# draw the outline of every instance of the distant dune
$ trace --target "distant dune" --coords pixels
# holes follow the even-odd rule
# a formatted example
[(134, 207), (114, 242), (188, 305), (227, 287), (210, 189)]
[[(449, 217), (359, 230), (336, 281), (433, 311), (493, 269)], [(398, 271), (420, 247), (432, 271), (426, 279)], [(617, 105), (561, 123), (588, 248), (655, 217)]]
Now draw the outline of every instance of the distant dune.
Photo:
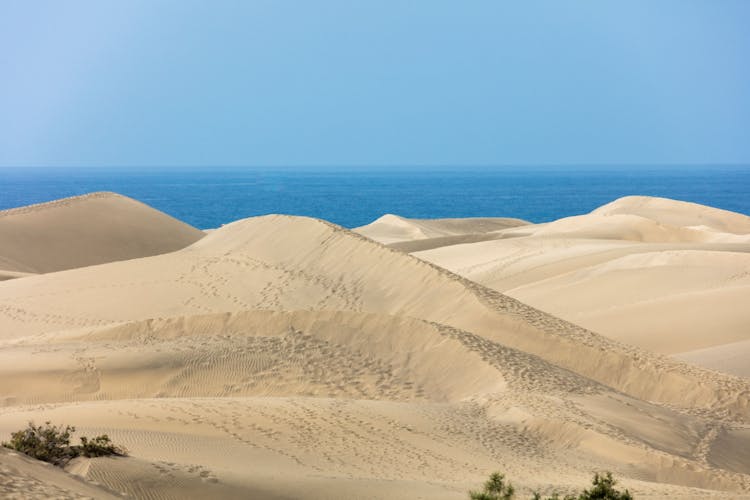
[[(724, 344), (750, 340), (750, 310), (744, 304), (750, 303), (750, 216), (672, 200), (642, 197), (626, 197), (604, 206), (587, 215), (497, 232), (499, 237), (492, 241), (435, 248), (415, 255), (551, 313), (615, 339), (664, 354), (693, 353), (683, 359), (715, 369), (745, 375), (747, 371), (736, 362), (723, 364), (718, 356), (732, 352), (719, 348)], [(699, 350), (715, 348), (704, 352), (707, 361), (702, 362)]]
[(183, 248), (198, 240), (204, 235), (201, 231), (137, 201), (114, 193), (101, 192), (25, 207), (0, 211), (0, 280), (17, 276), (12, 273), (44, 273), (109, 262), (162, 254)]
[(750, 232), (750, 218), (746, 215), (693, 203), (662, 198), (639, 196), (629, 196), (618, 199), (591, 212), (598, 215), (611, 215), (622, 214), (639, 216), (667, 225), (700, 229), (722, 233), (731, 233), (747, 236)]
[(32, 275), (37, 273), (28, 273), (13, 271), (0, 270), (0, 281), (22, 277)]
[[(85, 434), (105, 432), (132, 452), (129, 458), (79, 460), (67, 470), (113, 491), (140, 498), (411, 498), (460, 499), (494, 470), (505, 471), (525, 495), (534, 489), (580, 490), (597, 470), (611, 470), (640, 498), (725, 498), (750, 494), (750, 381), (683, 363), (594, 333), (435, 265), (369, 239), (380, 236), (399, 243), (391, 221), (365, 237), (321, 220), (272, 214), (222, 226), (186, 248), (170, 253), (0, 282), (0, 440), (32, 419), (76, 424)], [(631, 257), (654, 265), (686, 242), (642, 243), (665, 235), (658, 230), (638, 228), (631, 239), (611, 240), (591, 237), (601, 229), (584, 227), (587, 238), (554, 237), (554, 223), (539, 226), (501, 220), (412, 222), (399, 218), (403, 242), (489, 233), (501, 239), (439, 247), (416, 255), (458, 265), (463, 275), (482, 272), (518, 289), (599, 264), (616, 266), (598, 271), (618, 278), (617, 287), (598, 285), (602, 301), (628, 284), (624, 276), (635, 271), (636, 281), (650, 278), (643, 262), (633, 262), (622, 271), (611, 261)], [(740, 241), (725, 242), (726, 233), (713, 229), (717, 243), (701, 252), (730, 256), (729, 260), (713, 259), (704, 275), (688, 274), (678, 287), (711, 290), (731, 277), (733, 268), (744, 264)], [(661, 274), (648, 288), (656, 295), (673, 289)], [(517, 254), (500, 265), (491, 253), (520, 241), (503, 255)], [(678, 253), (680, 267), (690, 268), (695, 261)], [(655, 258), (653, 244), (666, 249)], [(649, 244), (649, 253), (630, 250)], [(11, 462), (0, 453), (0, 468)]]
[(370, 224), (353, 229), (353, 231), (377, 241), (405, 251), (424, 250), (438, 246), (492, 239), (495, 231), (524, 225), (529, 223), (520, 219), (506, 218), (420, 219), (410, 219), (390, 214), (386, 214)]
[(719, 371), (731, 373), (750, 378), (750, 339), (737, 342), (720, 343), (711, 347), (682, 352), (676, 355), (677, 358), (691, 363), (698, 364)]

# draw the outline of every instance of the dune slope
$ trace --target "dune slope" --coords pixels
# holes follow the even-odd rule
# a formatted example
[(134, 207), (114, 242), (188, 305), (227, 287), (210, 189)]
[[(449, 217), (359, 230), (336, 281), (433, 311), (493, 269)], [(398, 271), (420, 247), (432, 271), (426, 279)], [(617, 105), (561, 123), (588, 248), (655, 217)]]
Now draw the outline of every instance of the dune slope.
[(411, 219), (391, 214), (387, 214), (369, 224), (352, 230), (357, 233), (385, 244), (398, 244), (415, 243), (421, 240), (429, 240), (438, 238), (449, 239), (446, 241), (459, 241), (463, 239), (470, 239), (491, 238), (493, 232), (504, 229), (521, 226), (529, 223), (520, 219), (506, 218), (421, 219)]
[[(738, 493), (748, 487), (747, 471), (736, 469), (743, 459), (743, 442), (721, 446), (721, 455), (710, 455), (717, 437), (749, 428), (739, 421), (639, 401), (541, 359), (465, 331), (420, 320), (364, 313), (307, 311), (248, 311), (147, 320), (28, 337), (6, 344), (2, 350), (4, 408), (0, 412), (0, 432), (19, 428), (30, 419), (74, 422), (85, 434), (107, 433), (130, 450), (131, 458), (87, 461), (70, 470), (119, 491), (143, 498), (146, 485), (161, 498), (177, 498), (188, 490), (193, 498), (241, 498), (252, 492), (264, 497), (346, 498), (374, 491), (379, 498), (410, 498), (428, 493), (436, 498), (455, 498), (496, 467), (508, 471), (524, 488), (543, 488), (552, 483), (574, 490), (593, 469), (608, 468), (625, 477), (629, 487), (642, 494), (672, 494), (686, 498)], [(13, 358), (26, 360), (13, 366)]]
[[(659, 359), (635, 362), (633, 349), (611, 341), (400, 252), (390, 250), (332, 224), (305, 218), (285, 216), (266, 216), (240, 221), (223, 227), (183, 251), (167, 255), (88, 268), (0, 283), (0, 325), (4, 336), (13, 337), (80, 327), (105, 325), (114, 321), (148, 319), (156, 317), (258, 309), (296, 310), (301, 309), (329, 309), (411, 316), (463, 329), (543, 357), (549, 361), (641, 398), (668, 401), (685, 401), (687, 388), (694, 403), (715, 404), (719, 401), (711, 384), (703, 380), (696, 387), (689, 367)], [(664, 367), (675, 384), (654, 388), (651, 383), (655, 370)], [(582, 354), (603, 351), (621, 368), (614, 371), (605, 363)], [(721, 401), (732, 406), (743, 407), (744, 401)]]
[[(534, 306), (614, 339), (665, 354), (694, 353), (683, 359), (741, 375), (746, 374), (733, 363), (721, 364), (720, 353), (731, 354), (721, 345), (750, 340), (750, 313), (742, 305), (750, 299), (750, 217), (688, 203), (643, 197), (628, 197), (606, 205), (587, 215), (499, 232), (504, 238), (478, 243), (446, 246), (414, 253), (419, 257)], [(706, 355), (705, 362), (700, 359), (701, 352)], [(698, 350), (716, 348), (712, 352)]]
[(49, 498), (73, 500), (92, 498), (106, 500), (118, 498), (122, 498), (119, 494), (71, 475), (48, 464), (31, 459), (21, 454), (0, 447), (0, 497), (8, 499), (31, 498)]
[(44, 273), (120, 260), (131, 259), (165, 253), (184, 248), (204, 236), (201, 231), (135, 200), (114, 193), (101, 192), (24, 207), (0, 211), (0, 280), (15, 277), (12, 273)]

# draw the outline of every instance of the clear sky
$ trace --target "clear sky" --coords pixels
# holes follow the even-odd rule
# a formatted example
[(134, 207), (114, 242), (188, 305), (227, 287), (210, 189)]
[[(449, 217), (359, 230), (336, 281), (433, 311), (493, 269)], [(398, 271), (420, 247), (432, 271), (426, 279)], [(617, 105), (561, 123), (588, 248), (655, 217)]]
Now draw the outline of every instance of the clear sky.
[(328, 165), (452, 165), (652, 163), (750, 163), (750, 0), (566, 0), (533, 1), (347, 0), (64, 1), (0, 0), (0, 165)]

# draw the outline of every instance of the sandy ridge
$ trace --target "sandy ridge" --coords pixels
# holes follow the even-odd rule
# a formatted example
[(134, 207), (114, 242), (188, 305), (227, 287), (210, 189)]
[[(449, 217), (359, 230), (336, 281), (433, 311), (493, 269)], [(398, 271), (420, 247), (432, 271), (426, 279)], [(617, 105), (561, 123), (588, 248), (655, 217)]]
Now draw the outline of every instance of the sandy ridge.
[(30, 213), (68, 206), (84, 201), (95, 199), (122, 198), (124, 197), (117, 193), (105, 191), (102, 191), (73, 196), (45, 202), (18, 207), (0, 210), (0, 217), (4, 217), (14, 215)]
[(500, 231), (492, 241), (446, 243), (443, 247), (427, 244), (425, 252), (416, 247), (415, 255), (551, 314), (620, 342), (670, 356), (693, 350), (690, 362), (737, 375), (747, 375), (740, 359), (721, 345), (749, 340), (745, 326), (750, 318), (744, 304), (750, 299), (748, 273), (750, 216), (674, 200), (634, 196), (619, 199), (587, 214), (547, 223)]
[[(11, 209), (0, 212), (0, 270), (27, 273), (46, 273), (98, 264), (161, 254), (181, 249), (203, 237), (205, 233), (166, 214), (136, 200), (110, 192), (98, 192), (30, 206)], [(5, 278), (21, 277), (4, 273)]]
[(9, 500), (36, 499), (81, 500), (93, 498), (107, 500), (122, 497), (102, 486), (69, 474), (48, 464), (31, 459), (22, 455), (0, 447), (0, 497)]
[[(718, 414), (726, 411), (741, 421), (750, 421), (748, 414), (750, 407), (750, 385), (744, 379), (704, 369), (651, 353), (633, 346), (620, 343), (523, 303), (509, 296), (481, 285), (434, 264), (409, 255), (423, 265), (428, 266), (445, 277), (461, 284), (494, 310), (515, 315), (548, 335), (567, 338), (577, 344), (589, 347), (595, 352), (620, 352), (637, 363), (638, 368), (648, 373), (647, 377), (660, 375), (664, 372), (684, 377), (679, 383), (685, 389), (665, 398), (665, 403), (689, 403), (703, 405), (707, 400), (719, 405)], [(600, 379), (590, 366), (562, 359), (555, 360), (565, 367), (592, 377), (608, 385), (647, 399), (661, 399), (666, 395), (639, 391), (625, 381), (614, 379)], [(319, 219), (313, 219), (338, 232), (376, 244), (386, 251), (399, 253), (399, 251), (332, 223)], [(696, 391), (696, 381), (709, 382), (712, 386)], [(714, 401), (715, 391), (720, 392)]]
[[(213, 246), (215, 242), (234, 235), (233, 231), (256, 230), (256, 225), (270, 226), (282, 220), (290, 222), (287, 228), (277, 224), (283, 233), (268, 236), (279, 239), (279, 244), (289, 244), (285, 239), (313, 223), (329, 232), (315, 232), (321, 240), (317, 252), (331, 244), (340, 245), (349, 240), (361, 242), (364, 246), (346, 250), (364, 254), (381, 254), (390, 256), (389, 262), (408, 262), (428, 270), (425, 279), (431, 274), (446, 278), (468, 292), (489, 310), (508, 318), (516, 318), (517, 329), (531, 327), (539, 334), (532, 334), (530, 330), (514, 332), (512, 328), (498, 332), (489, 324), (478, 329), (466, 323), (468, 318), (448, 322), (453, 326), (469, 330), (537, 355), (567, 369), (575, 371), (614, 388), (644, 399), (669, 403), (728, 410), (736, 418), (747, 419), (748, 389), (745, 382), (687, 366), (613, 341), (545, 313), (500, 293), (486, 288), (439, 267), (376, 243), (367, 238), (325, 221), (287, 216), (265, 216), (229, 225), (184, 250), (185, 257), (198, 252), (203, 266), (216, 260), (231, 262), (230, 256), (205, 258), (200, 252)], [(288, 279), (301, 279), (310, 283), (317, 282), (326, 289), (333, 290), (338, 287), (340, 297), (333, 306), (356, 310), (362, 307), (357, 302), (362, 290), (346, 288), (344, 283), (328, 282), (323, 272), (311, 276), (307, 265), (294, 266), (291, 275), (286, 267), (275, 264), (267, 268), (286, 275)], [(108, 320), (78, 317), (66, 319), (63, 315), (45, 313), (45, 318), (21, 308), (4, 305), (3, 309), (18, 321), (25, 317), (58, 324), (62, 321), (69, 327), (106, 324)], [(218, 282), (207, 289), (200, 279), (197, 283), (207, 297), (220, 297)], [(238, 309), (253, 309), (254, 305), (232, 295), (232, 299)], [(261, 308), (278, 308), (280, 303), (270, 295), (271, 301)], [(600, 362), (612, 363), (621, 368), (609, 370), (602, 369)], [(212, 272), (207, 275), (213, 281), (222, 279)], [(322, 301), (318, 307), (327, 308), (333, 307)], [(252, 265), (264, 267), (262, 259)], [(412, 310), (411, 315), (425, 313)], [(251, 262), (254, 258), (248, 255), (246, 261)], [(242, 260), (235, 265), (243, 266)]]

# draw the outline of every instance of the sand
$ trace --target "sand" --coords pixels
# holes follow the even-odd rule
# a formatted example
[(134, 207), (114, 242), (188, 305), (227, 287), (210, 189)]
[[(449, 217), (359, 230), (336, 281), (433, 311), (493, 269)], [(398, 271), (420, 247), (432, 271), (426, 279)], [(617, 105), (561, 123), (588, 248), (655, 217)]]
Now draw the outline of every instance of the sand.
[(4, 499), (43, 498), (68, 498), (75, 499), (94, 498), (107, 500), (121, 497), (122, 496), (90, 480), (85, 480), (77, 476), (70, 474), (49, 464), (32, 459), (24, 455), (0, 447), (0, 493)]
[(522, 226), (529, 223), (520, 219), (508, 218), (470, 218), (448, 219), (410, 219), (391, 214), (386, 214), (370, 224), (353, 229), (357, 233), (377, 241), (403, 250), (414, 251), (418, 248), (422, 250), (444, 245), (470, 241), (480, 241), (492, 236), (493, 232), (509, 228)]
[[(131, 451), (128, 458), (79, 459), (67, 467), (67, 473), (95, 484), (39, 478), (41, 489), (87, 495), (84, 486), (139, 498), (437, 498), (463, 498), (495, 469), (507, 473), (520, 491), (573, 491), (585, 487), (594, 471), (611, 470), (640, 498), (750, 498), (750, 380), (690, 364), (587, 330), (426, 261), (324, 221), (300, 217), (273, 215), (242, 220), (219, 228), (187, 247), (170, 253), (0, 281), (0, 440), (32, 419), (77, 425), (81, 434), (106, 433)], [(444, 232), (419, 239), (537, 230), (537, 226), (452, 223), (421, 224)], [(429, 252), (519, 241), (534, 236), (501, 237), (476, 243), (435, 247)], [(2, 453), (0, 467), (22, 480), (35, 474)], [(706, 221), (727, 231), (740, 223), (720, 217)], [(699, 276), (692, 276), (679, 286), (698, 286)], [(0, 484), (0, 495), (19, 491)], [(715, 245), (743, 245), (734, 240)]]
[(745, 305), (750, 302), (750, 217), (694, 204), (657, 198), (629, 197), (615, 201), (586, 215), (496, 232), (492, 241), (435, 247), (415, 255), (538, 308), (619, 341), (737, 375), (748, 375), (747, 368), (728, 345), (742, 346), (744, 341), (750, 341), (750, 310)]
[(205, 235), (201, 231), (133, 199), (110, 192), (99, 192), (20, 208), (0, 211), (0, 280), (18, 277), (26, 273), (45, 273), (109, 262), (162, 254), (186, 247)]

